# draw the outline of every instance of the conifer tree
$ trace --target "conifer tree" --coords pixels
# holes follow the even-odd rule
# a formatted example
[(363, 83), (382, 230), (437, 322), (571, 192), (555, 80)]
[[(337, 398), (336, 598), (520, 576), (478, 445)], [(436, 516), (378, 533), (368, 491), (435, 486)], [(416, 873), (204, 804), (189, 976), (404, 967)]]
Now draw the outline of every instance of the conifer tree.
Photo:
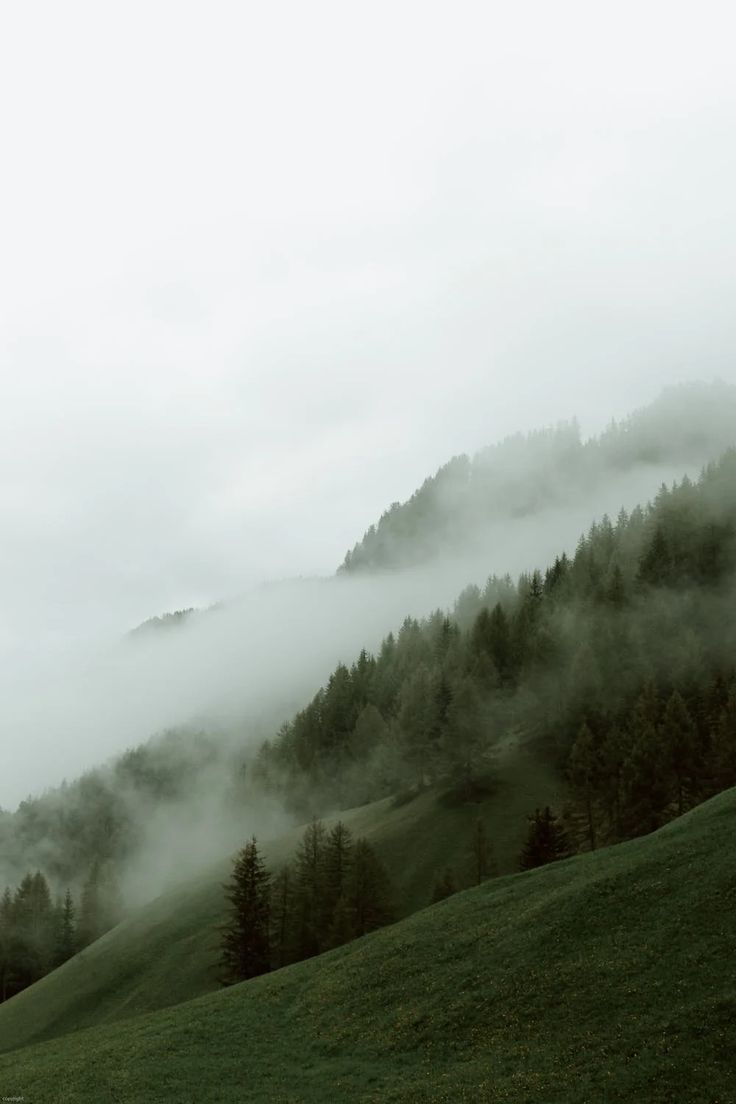
[(59, 903), (56, 910), (55, 927), (54, 966), (61, 965), (75, 954), (76, 950), (75, 908), (70, 890), (67, 888), (63, 901)]
[(352, 914), (354, 934), (358, 937), (392, 922), (394, 918), (390, 880), (385, 869), (367, 840), (361, 838), (356, 841), (353, 851), (353, 860), (347, 887), (347, 902)]
[(479, 817), (476, 821), (473, 832), (470, 849), (472, 882), (478, 886), (493, 873), (494, 862), (492, 845), (487, 835), (483, 822)]
[(10, 889), (6, 887), (0, 900), (0, 1003), (5, 1001), (11, 995), (9, 990), (12, 970), (12, 948), (14, 929), (13, 901)]
[(296, 899), (296, 951), (299, 959), (307, 958), (319, 953), (323, 949), (326, 935), (324, 910), (325, 868), (325, 829), (322, 821), (315, 817), (305, 831), (295, 859)]
[(295, 877), (292, 865), (287, 863), (275, 876), (271, 889), (271, 934), (270, 939), (272, 955), (276, 968), (281, 968), (294, 960), (295, 888)]
[(594, 808), (594, 795), (599, 767), (599, 761), (592, 732), (587, 723), (583, 723), (571, 751), (569, 762), (569, 773), (572, 784), (581, 796), (585, 806), (587, 825), (588, 842), (591, 850), (596, 850), (596, 820)]
[(230, 882), (224, 888), (230, 905), (227, 923), (222, 927), (221, 960), (221, 982), (225, 985), (234, 984), (270, 971), (270, 913), (269, 886), (270, 876), (258, 851), (256, 838), (254, 837), (241, 850), (236, 857)]
[(663, 736), (663, 747), (667, 750), (671, 772), (674, 778), (678, 815), (683, 815), (686, 799), (693, 795), (699, 770), (700, 760), (697, 730), (686, 704), (679, 692), (674, 691), (668, 701), (664, 713), (662, 722)]
[(331, 926), (334, 912), (338, 902), (344, 895), (351, 866), (353, 846), (352, 836), (348, 828), (340, 821), (328, 832), (324, 846), (324, 875), (323, 908), (326, 929)]
[(527, 838), (521, 855), (520, 866), (523, 871), (554, 862), (569, 856), (570, 850), (566, 834), (558, 819), (548, 805), (543, 811), (536, 810), (534, 816), (529, 818), (529, 828)]
[(731, 690), (725, 704), (718, 714), (712, 738), (713, 748), (713, 769), (718, 789), (736, 785), (736, 685)]

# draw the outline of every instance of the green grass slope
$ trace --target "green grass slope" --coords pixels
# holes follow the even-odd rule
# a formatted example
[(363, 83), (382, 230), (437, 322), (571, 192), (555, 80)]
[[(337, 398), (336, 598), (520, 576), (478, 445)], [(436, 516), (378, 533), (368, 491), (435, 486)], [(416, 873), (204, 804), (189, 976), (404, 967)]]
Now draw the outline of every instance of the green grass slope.
[(729, 791), (649, 837), (538, 870), (488, 882), (330, 954), (180, 1006), (0, 1055), (0, 1095), (18, 1095), (37, 1104), (96, 1102), (314, 1102), (502, 1102), (506, 1104), (635, 1104), (728, 1104), (735, 1100), (736, 984), (731, 967), (736, 940), (736, 791)]
[[(0, 1007), (0, 1052), (80, 1029), (166, 1007), (219, 989), (215, 968), (218, 956), (218, 925), (222, 922), (224, 901), (221, 885), (230, 871), (228, 862), (158, 898), (57, 970)], [(554, 802), (560, 786), (556, 776), (546, 764), (512, 740), (502, 746), (494, 769), (494, 790), (482, 803), (452, 806), (430, 791), (398, 807), (389, 799), (341, 814), (356, 835), (364, 835), (374, 841), (396, 884), (398, 910), (405, 915), (428, 904), (436, 876), (446, 865), (455, 868), (459, 882), (469, 870), (468, 848), (476, 818), (481, 815), (494, 846), (500, 872), (514, 870), (526, 827), (525, 815), (539, 803)], [(303, 832), (301, 827), (264, 847), (267, 859), (274, 868), (290, 857)]]

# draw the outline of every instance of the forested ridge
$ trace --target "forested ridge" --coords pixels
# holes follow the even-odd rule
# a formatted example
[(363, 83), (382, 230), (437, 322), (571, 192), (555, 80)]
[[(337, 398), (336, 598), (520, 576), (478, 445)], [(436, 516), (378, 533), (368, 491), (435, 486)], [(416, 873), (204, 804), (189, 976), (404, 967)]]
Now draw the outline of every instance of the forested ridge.
[[(699, 479), (662, 487), (651, 505), (595, 522), (570, 558), (563, 553), (545, 570), (466, 587), (451, 612), (438, 610), (422, 621), (409, 619), (372, 654), (363, 650), (350, 665), (339, 664), (321, 691), (254, 754), (246, 748), (225, 753), (215, 737), (194, 730), (171, 732), (60, 789), (25, 802), (0, 822), (3, 857), (18, 871), (3, 900), (0, 935), (7, 994), (35, 979), (58, 961), (64, 906), (74, 949), (85, 942), (84, 887), (101, 874), (112, 887), (121, 864), (142, 844), (138, 809), (171, 806), (200, 789), (212, 764), (227, 781), (225, 800), (236, 811), (264, 792), (285, 805), (296, 821), (392, 795), (407, 802), (431, 786), (455, 802), (471, 802), (493, 791), (494, 759), (500, 740), (516, 740), (532, 746), (567, 778), (573, 798), (560, 813), (571, 849), (588, 849), (647, 832), (736, 781), (736, 630), (731, 613), (736, 592), (736, 450), (707, 466)], [(114, 908), (100, 910), (96, 935), (112, 923), (126, 902), (116, 899)]]
[(736, 780), (736, 682), (734, 678), (736, 631), (732, 616), (736, 562), (736, 452), (730, 451), (695, 483), (688, 479), (661, 489), (650, 506), (595, 523), (570, 558), (563, 554), (546, 570), (512, 580), (491, 577), (483, 590), (471, 585), (459, 598), (452, 617), (439, 610), (422, 622), (407, 618), (397, 635), (388, 634), (376, 656), (363, 651), (350, 667), (341, 663), (311, 703), (262, 746), (254, 772), (261, 784), (277, 789), (296, 809), (313, 805), (317, 793), (324, 804), (342, 807), (401, 790), (444, 784), (470, 799), (475, 789), (492, 783), (494, 746), (508, 732), (532, 741), (568, 775), (580, 799), (571, 816), (580, 843), (590, 846), (647, 831)]
[(735, 443), (733, 427), (736, 422), (736, 388), (722, 383), (698, 384), (669, 387), (656, 401), (586, 441), (576, 420), (526, 434), (518, 433), (471, 456), (464, 454), (451, 458), (405, 502), (394, 502), (346, 555), (338, 571), (346, 573), (392, 569), (417, 564), (447, 554), (461, 554), (477, 539), (486, 544), (487, 527), (538, 513), (557, 506), (574, 504), (582, 499), (595, 501), (595, 496), (614, 475), (674, 463), (673, 477), (693, 464), (696, 472)]

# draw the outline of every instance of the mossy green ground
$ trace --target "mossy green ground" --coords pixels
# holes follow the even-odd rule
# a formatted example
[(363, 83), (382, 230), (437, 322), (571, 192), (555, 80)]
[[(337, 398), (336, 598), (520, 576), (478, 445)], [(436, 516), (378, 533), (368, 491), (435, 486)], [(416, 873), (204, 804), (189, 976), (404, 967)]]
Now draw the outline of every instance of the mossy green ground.
[(736, 980), (733, 973), (736, 944), (736, 791), (729, 791), (649, 837), (528, 873), (496, 879), (325, 956), (171, 1008), (17, 1050), (0, 1057), (0, 1096), (22, 1095), (28, 1102), (213, 1102), (491, 1101), (507, 1104), (614, 1104), (732, 1104), (736, 1099)]
[[(226, 860), (214, 869), (157, 899), (59, 969), (0, 1007), (0, 1052), (65, 1033), (166, 1007), (219, 989), (216, 966), (219, 953), (217, 926), (223, 922), (224, 898), (222, 887), (231, 867)], [(461, 884), (470, 884), (470, 843), (476, 818), (481, 816), (493, 845), (500, 872), (515, 870), (526, 827), (525, 815), (537, 804), (556, 801), (560, 782), (549, 766), (512, 740), (501, 748), (494, 771), (493, 792), (481, 802), (456, 805), (430, 791), (400, 806), (389, 799), (340, 814), (355, 834), (369, 837), (388, 866), (396, 887), (400, 916), (428, 905), (436, 876), (447, 866), (453, 867)], [(263, 844), (268, 863), (274, 868), (291, 856), (304, 830), (300, 827), (278, 840)]]

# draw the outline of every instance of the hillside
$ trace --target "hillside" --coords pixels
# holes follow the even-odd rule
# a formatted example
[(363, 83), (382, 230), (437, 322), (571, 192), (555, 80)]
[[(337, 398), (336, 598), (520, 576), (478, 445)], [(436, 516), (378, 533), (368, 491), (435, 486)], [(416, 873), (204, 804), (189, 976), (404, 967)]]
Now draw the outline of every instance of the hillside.
[[(348, 573), (409, 567), (445, 555), (469, 554), (470, 550), (487, 553), (499, 541), (499, 524), (590, 501), (590, 513), (600, 513), (600, 497), (614, 487), (621, 498), (609, 508), (634, 505), (623, 498), (632, 491), (635, 498), (656, 492), (657, 481), (679, 478), (687, 468), (691, 475), (736, 443), (736, 388), (723, 384), (692, 384), (667, 389), (656, 401), (597, 436), (584, 441), (576, 420), (526, 435), (516, 434), (469, 457), (465, 453), (448, 461), (405, 502), (395, 502), (347, 553), (339, 571)], [(634, 472), (649, 473), (649, 481), (630, 483)]]
[(731, 857), (736, 846), (736, 792), (726, 792), (651, 836), (524, 874), (492, 881), (325, 956), (167, 1010), (0, 1056), (0, 1086), (39, 1104), (66, 1101), (266, 1101), (270, 1102), (377, 1101), (495, 1101), (507, 1104), (592, 1104), (599, 1101), (662, 1104), (727, 1104), (735, 1099), (732, 1078), (736, 988), (724, 965), (736, 938), (736, 900)]
[[(215, 969), (218, 955), (217, 925), (222, 922), (224, 900), (221, 886), (230, 868), (224, 862), (210, 872), (159, 897), (48, 976), (0, 1006), (0, 1050), (172, 1005), (218, 988)], [(476, 818), (481, 817), (492, 841), (498, 872), (515, 871), (526, 827), (526, 814), (537, 805), (559, 801), (561, 784), (552, 769), (513, 742), (500, 753), (494, 769), (492, 792), (483, 802), (452, 806), (434, 791), (397, 805), (391, 798), (340, 815), (354, 833), (371, 839), (388, 868), (394, 881), (398, 911), (403, 916), (428, 904), (436, 876), (447, 866), (454, 868), (459, 882), (466, 885), (470, 842)], [(273, 868), (290, 858), (303, 831), (299, 828), (265, 846), (265, 855)]]

